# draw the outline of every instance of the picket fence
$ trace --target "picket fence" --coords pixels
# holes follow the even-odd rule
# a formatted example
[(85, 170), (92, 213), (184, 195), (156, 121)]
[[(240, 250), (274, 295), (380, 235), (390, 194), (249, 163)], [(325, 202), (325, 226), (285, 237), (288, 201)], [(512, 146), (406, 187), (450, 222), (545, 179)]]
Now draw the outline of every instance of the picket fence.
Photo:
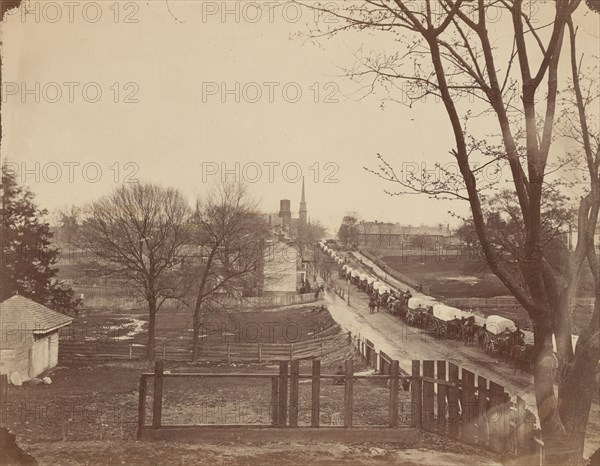
[[(519, 396), (510, 396), (503, 386), (447, 361), (413, 360), (410, 373), (400, 367), (400, 375), (410, 377), (410, 386), (414, 426), (468, 443), (482, 447), (504, 455), (528, 456), (528, 464), (543, 465), (544, 451), (544, 442), (539, 438), (535, 415), (528, 409), (525, 401)], [(359, 354), (375, 369), (381, 374), (389, 374), (394, 360), (382, 351), (378, 351), (372, 342), (360, 336), (353, 336), (353, 342)]]

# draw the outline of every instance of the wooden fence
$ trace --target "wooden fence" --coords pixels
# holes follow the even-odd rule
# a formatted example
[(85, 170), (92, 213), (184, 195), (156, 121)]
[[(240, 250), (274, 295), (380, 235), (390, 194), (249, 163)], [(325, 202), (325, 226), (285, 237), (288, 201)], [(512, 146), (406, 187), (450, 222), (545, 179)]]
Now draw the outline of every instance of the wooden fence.
[[(323, 354), (323, 347), (331, 339), (336, 337), (330, 333), (339, 332), (334, 326), (315, 335), (313, 339), (287, 343), (228, 343), (213, 345), (199, 345), (198, 358), (203, 360), (226, 361), (230, 362), (235, 361), (259, 362), (304, 359), (319, 357)], [(74, 342), (66, 340), (59, 343), (59, 363), (66, 364), (115, 360), (137, 360), (146, 358), (146, 345), (118, 342)], [(192, 349), (168, 346), (165, 341), (162, 345), (158, 344), (155, 350), (155, 358), (176, 362), (190, 361), (192, 356)]]
[[(353, 360), (346, 360), (343, 374), (321, 374), (321, 360), (313, 360), (311, 374), (301, 374), (299, 360), (291, 361), (289, 372), (287, 362), (279, 362), (279, 374), (250, 373), (165, 373), (163, 361), (157, 360), (154, 373), (145, 373), (140, 376), (138, 414), (138, 439), (164, 439), (185, 437), (190, 439), (190, 433), (197, 436), (195, 440), (206, 441), (215, 436), (222, 440), (236, 434), (240, 441), (279, 441), (283, 438), (291, 440), (290, 427), (302, 440), (341, 441), (416, 442), (418, 435), (417, 429), (400, 429), (398, 389), (402, 378), (399, 372), (398, 360), (392, 362), (390, 375), (354, 375)], [(163, 379), (168, 378), (191, 378), (201, 379), (208, 378), (261, 379), (271, 379), (271, 403), (270, 423), (261, 426), (251, 425), (232, 426), (228, 425), (165, 426), (162, 421), (163, 401)], [(354, 404), (353, 386), (356, 379), (384, 379), (388, 381), (389, 393), (387, 426), (353, 426)], [(320, 415), (320, 396), (322, 379), (342, 380), (344, 393), (343, 398), (343, 426), (330, 428), (321, 424)], [(298, 413), (300, 404), (299, 385), (301, 379), (311, 379), (310, 410), (310, 427), (299, 427)], [(146, 424), (146, 405), (149, 379), (153, 379), (152, 422), (150, 426)]]
[[(476, 309), (488, 309), (492, 310), (511, 309), (519, 309), (522, 307), (513, 296), (497, 296), (499, 297), (485, 298), (446, 298), (443, 300), (445, 304), (455, 307), (465, 309), (471, 308)], [(592, 308), (595, 302), (595, 298), (573, 298), (571, 301), (571, 307), (585, 307)]]
[[(74, 285), (73, 288), (77, 296), (83, 293), (83, 308), (109, 308), (114, 307), (131, 310), (143, 308), (147, 307), (146, 302), (138, 296), (135, 290), (125, 286), (106, 286)], [(276, 307), (316, 302), (315, 293), (290, 294), (275, 296), (270, 296), (235, 298), (224, 296), (220, 299), (224, 304), (231, 307), (244, 308)], [(164, 306), (179, 308), (186, 307), (178, 301), (166, 302)]]
[[(535, 415), (528, 409), (525, 401), (519, 396), (511, 397), (503, 386), (449, 362), (448, 361), (412, 361), (411, 372), (409, 376), (414, 426), (468, 443), (480, 446), (502, 454), (528, 455), (534, 464), (542, 464), (544, 453), (544, 442), (537, 436)], [(389, 374), (393, 363), (392, 359), (382, 351), (377, 351), (374, 344), (367, 339), (354, 336), (353, 341), (360, 355), (380, 374)], [(406, 378), (407, 372), (399, 367), (400, 374)]]

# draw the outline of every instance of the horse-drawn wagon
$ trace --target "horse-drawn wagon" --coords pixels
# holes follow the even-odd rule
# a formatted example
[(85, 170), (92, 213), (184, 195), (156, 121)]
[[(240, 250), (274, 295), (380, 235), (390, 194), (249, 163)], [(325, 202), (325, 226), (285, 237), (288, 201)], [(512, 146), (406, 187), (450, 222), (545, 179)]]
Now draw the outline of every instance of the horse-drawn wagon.
[(511, 341), (513, 338), (513, 334), (517, 329), (515, 324), (512, 320), (496, 315), (491, 315), (487, 317), (485, 325), (484, 346), (487, 353), (494, 354), (500, 354), (500, 356), (508, 356)]
[(358, 288), (362, 290), (366, 290), (368, 282), (368, 275), (364, 273), (361, 273), (358, 278), (359, 278), (358, 284)]
[(406, 320), (408, 324), (423, 327), (430, 321), (431, 315), (430, 310), (437, 303), (433, 298), (423, 297), (411, 297), (408, 301), (408, 306), (406, 314)]
[(462, 321), (461, 317), (463, 317), (461, 310), (444, 304), (435, 304), (433, 307), (433, 322), (435, 325), (435, 329), (436, 333), (439, 338), (446, 338), (455, 339), (461, 336)]

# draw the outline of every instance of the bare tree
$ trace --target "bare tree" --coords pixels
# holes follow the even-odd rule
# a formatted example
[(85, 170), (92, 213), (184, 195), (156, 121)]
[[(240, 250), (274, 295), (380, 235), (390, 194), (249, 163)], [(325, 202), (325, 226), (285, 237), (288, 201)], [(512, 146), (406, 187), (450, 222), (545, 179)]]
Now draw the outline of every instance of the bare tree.
[[(449, 168), (437, 166), (442, 176), (405, 177), (381, 156), (378, 169), (370, 171), (401, 188), (391, 195), (421, 193), (437, 198), (460, 199), (468, 202), (478, 239), (489, 267), (527, 311), (534, 324), (536, 362), (534, 374), (535, 393), (541, 425), (548, 449), (547, 460), (553, 464), (581, 463), (585, 431), (592, 398), (598, 387), (594, 375), (598, 364), (600, 288), (598, 278), (598, 261), (593, 244), (600, 203), (598, 139), (590, 136), (590, 102), (595, 94), (581, 88), (581, 68), (576, 50), (575, 12), (580, 0), (561, 0), (538, 4), (537, 18), (533, 19), (521, 0), (483, 1), (444, 0), (415, 2), (396, 0), (366, 0), (340, 8), (307, 3), (306, 8), (324, 9), (339, 21), (334, 27), (316, 34), (329, 34), (350, 29), (378, 31), (392, 34), (401, 50), (359, 55), (356, 66), (348, 72), (354, 79), (369, 80), (365, 87), (368, 94), (380, 83), (390, 91), (390, 100), (412, 105), (428, 95), (437, 98), (448, 117), (455, 145), (450, 152), (455, 163)], [(557, 119), (561, 56), (565, 35), (571, 39), (571, 60), (575, 116), (577, 137), (589, 184), (579, 204), (577, 247), (565, 266), (557, 267), (548, 260), (544, 248), (542, 207), (545, 187), (551, 174), (561, 167), (550, 159)], [(495, 185), (490, 172), (499, 173), (504, 166), (509, 168), (511, 185), (519, 210), (519, 228), (523, 235), (524, 253), (516, 263), (504, 260), (497, 255), (484, 214), (484, 192)], [(589, 325), (579, 339), (575, 353), (572, 348), (570, 301), (584, 261), (588, 261), (596, 279), (596, 305)], [(558, 394), (554, 390), (552, 335), (556, 335), (560, 374)], [(488, 19), (498, 17), (498, 12), (505, 13), (503, 23), (494, 25)], [(483, 135), (472, 122), (478, 108)], [(465, 94), (478, 104), (465, 102)], [(482, 162), (478, 167), (472, 163), (479, 157)], [(396, 90), (402, 93), (402, 99), (395, 98)]]
[(69, 244), (71, 244), (75, 241), (83, 216), (83, 209), (80, 207), (72, 204), (64, 206), (57, 210), (56, 214), (58, 218), (57, 227), (57, 233), (56, 235), (58, 239), (64, 241)]
[(197, 360), (199, 345), (199, 332), (208, 314), (219, 309), (227, 309), (227, 297), (241, 298), (244, 294), (244, 289), (253, 288), (261, 288), (264, 284), (265, 240), (268, 234), (267, 224), (258, 216), (258, 204), (251, 199), (245, 186), (238, 183), (226, 182), (216, 186), (202, 202), (198, 201), (194, 218), (194, 242), (200, 246), (203, 251), (203, 259), (197, 275), (196, 297), (193, 309), (193, 336), (192, 359)]
[(90, 206), (89, 215), (82, 225), (80, 239), (83, 247), (96, 255), (108, 272), (118, 277), (123, 277), (136, 284), (148, 305), (149, 320), (147, 342), (147, 359), (154, 359), (156, 314), (167, 299), (184, 300), (187, 290), (184, 286), (186, 273), (182, 273), (180, 266), (181, 250), (188, 240), (188, 226), (189, 206), (180, 192), (171, 188), (166, 189), (153, 184), (127, 184), (118, 188), (112, 193), (95, 202)]
[(342, 222), (339, 229), (337, 234), (338, 238), (342, 241), (346, 248), (351, 248), (355, 245), (358, 240), (359, 230), (357, 224), (358, 224), (357, 215), (354, 213), (348, 213), (343, 217)]
[(305, 249), (313, 246), (318, 241), (325, 237), (326, 229), (320, 222), (316, 221), (316, 222), (307, 223), (297, 222), (297, 224), (291, 231), (291, 235), (292, 239), (297, 246), (299, 253), (302, 255)]

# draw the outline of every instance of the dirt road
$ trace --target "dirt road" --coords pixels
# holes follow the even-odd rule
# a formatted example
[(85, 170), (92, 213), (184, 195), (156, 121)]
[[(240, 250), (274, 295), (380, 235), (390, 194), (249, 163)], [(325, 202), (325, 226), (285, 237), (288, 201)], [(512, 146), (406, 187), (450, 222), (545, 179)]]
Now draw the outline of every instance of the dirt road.
[[(350, 289), (350, 305), (332, 292), (327, 293), (326, 297), (331, 315), (345, 330), (365, 337), (373, 342), (377, 350), (382, 350), (391, 357), (398, 360), (403, 369), (410, 373), (412, 359), (427, 360), (446, 360), (504, 386), (507, 392), (512, 396), (519, 395), (524, 399), (532, 412), (537, 412), (533, 388), (533, 376), (528, 373), (514, 373), (507, 363), (498, 361), (475, 346), (466, 346), (462, 342), (451, 340), (438, 340), (423, 330), (408, 326), (402, 320), (382, 309), (379, 313), (369, 314), (368, 303), (368, 295), (351, 284)], [(594, 402), (590, 415), (584, 456), (589, 457), (600, 445), (600, 410), (598, 404)], [(334, 272), (333, 281), (339, 287), (347, 287), (347, 281), (340, 279)], [(386, 273), (367, 259), (365, 263), (370, 266), (382, 277)], [(411, 287), (392, 279), (387, 281), (403, 290)], [(412, 290), (415, 296), (420, 294)]]

